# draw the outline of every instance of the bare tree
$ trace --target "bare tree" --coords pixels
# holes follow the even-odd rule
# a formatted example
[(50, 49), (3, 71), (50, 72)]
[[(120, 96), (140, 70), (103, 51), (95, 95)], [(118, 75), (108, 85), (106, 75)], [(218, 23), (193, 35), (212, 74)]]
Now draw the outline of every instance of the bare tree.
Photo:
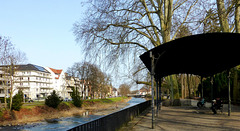
[(99, 99), (99, 95), (101, 98), (106, 97), (106, 96), (109, 91), (109, 86), (111, 81), (109, 76), (101, 71), (96, 65), (86, 62), (81, 62), (79, 63), (74, 63), (74, 65), (67, 71), (69, 75), (73, 75), (81, 80), (83, 85), (82, 86), (82, 87), (86, 87), (81, 89), (82, 93), (81, 91), (82, 96), (86, 96), (86, 92), (88, 92), (92, 99), (93, 98), (97, 96)]
[[(4, 68), (3, 69), (4, 75), (6, 78), (7, 82), (10, 81), (9, 95), (10, 101), (10, 111), (12, 107), (12, 99), (14, 91), (18, 89), (16, 88), (14, 88), (14, 77), (15, 71), (17, 67), (15, 66), (18, 64), (23, 63), (27, 60), (26, 55), (25, 53), (19, 50), (16, 50), (11, 42), (9, 38), (4, 38), (4, 40), (1, 36), (0, 40), (1, 58), (2, 65), (6, 65), (2, 67)], [(2, 83), (7, 86), (4, 86), (5, 90), (5, 109), (6, 107), (6, 100), (8, 89), (8, 87), (6, 81)]]
[(119, 87), (119, 93), (123, 96), (127, 96), (127, 94), (130, 94), (130, 90), (131, 86), (127, 84), (121, 84)]
[(139, 60), (138, 56), (144, 52), (152, 48), (160, 45), (176, 38), (179, 33), (179, 31), (184, 29), (184, 27), (191, 27), (194, 23), (199, 25), (199, 21), (202, 21), (202, 12), (195, 10), (201, 10), (194, 7), (198, 4), (203, 4), (197, 0), (116, 0), (92, 0), (87, 2), (89, 9), (86, 18), (81, 22), (77, 22), (74, 24), (73, 31), (77, 41), (84, 47), (85, 55), (91, 58), (97, 60), (101, 59), (101, 63), (112, 66), (112, 68), (117, 69), (120, 63), (128, 63), (133, 68), (138, 70), (133, 72), (140, 73), (144, 68)]

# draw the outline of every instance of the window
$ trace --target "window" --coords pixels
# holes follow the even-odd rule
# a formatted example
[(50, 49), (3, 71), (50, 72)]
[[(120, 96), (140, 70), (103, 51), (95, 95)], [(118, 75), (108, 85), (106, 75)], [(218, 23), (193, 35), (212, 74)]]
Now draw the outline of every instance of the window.
[(4, 90), (2, 89), (0, 89), (0, 93), (3, 94), (4, 92)]

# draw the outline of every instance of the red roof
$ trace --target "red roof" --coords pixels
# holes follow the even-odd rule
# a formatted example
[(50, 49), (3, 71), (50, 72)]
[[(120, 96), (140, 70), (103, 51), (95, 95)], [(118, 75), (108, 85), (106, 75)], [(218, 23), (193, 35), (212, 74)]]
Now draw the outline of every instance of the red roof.
[(59, 79), (60, 75), (63, 70), (61, 69), (57, 70), (59, 69), (54, 69), (49, 67), (49, 69), (53, 71), (56, 75), (57, 75), (59, 76), (54, 78), (56, 79)]

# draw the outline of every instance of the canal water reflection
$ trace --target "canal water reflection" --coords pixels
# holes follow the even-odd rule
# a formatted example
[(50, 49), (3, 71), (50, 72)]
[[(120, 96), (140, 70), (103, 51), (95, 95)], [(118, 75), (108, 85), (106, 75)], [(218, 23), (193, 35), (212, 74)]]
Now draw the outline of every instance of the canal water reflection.
[[(7, 127), (0, 127), (0, 130), (5, 130), (12, 131), (10, 130), (19, 131), (55, 131), (64, 131), (72, 128), (87, 122), (98, 118), (102, 116), (98, 115), (89, 115), (89, 113), (87, 112), (82, 116), (70, 117), (66, 117), (57, 119), (50, 123), (48, 122), (44, 122), (29, 124), (23, 126)], [(124, 109), (135, 105), (143, 102), (146, 101), (145, 99), (141, 98), (132, 98), (128, 103), (130, 104), (122, 109)]]

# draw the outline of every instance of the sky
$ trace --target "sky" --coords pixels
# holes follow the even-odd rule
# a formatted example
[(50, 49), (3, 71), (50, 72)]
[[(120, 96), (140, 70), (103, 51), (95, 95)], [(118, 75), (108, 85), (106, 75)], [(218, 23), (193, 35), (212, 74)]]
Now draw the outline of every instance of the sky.
[(45, 67), (49, 67), (57, 69), (62, 69), (66, 71), (68, 67), (71, 67), (75, 62), (79, 62), (83, 60), (83, 54), (80, 45), (75, 42), (75, 38), (72, 31), (73, 25), (76, 21), (80, 21), (83, 17), (86, 9), (81, 2), (81, 0), (0, 0), (0, 35), (2, 36), (9, 37), (12, 43), (18, 49), (26, 53), (27, 59), (27, 63), (38, 65)]

